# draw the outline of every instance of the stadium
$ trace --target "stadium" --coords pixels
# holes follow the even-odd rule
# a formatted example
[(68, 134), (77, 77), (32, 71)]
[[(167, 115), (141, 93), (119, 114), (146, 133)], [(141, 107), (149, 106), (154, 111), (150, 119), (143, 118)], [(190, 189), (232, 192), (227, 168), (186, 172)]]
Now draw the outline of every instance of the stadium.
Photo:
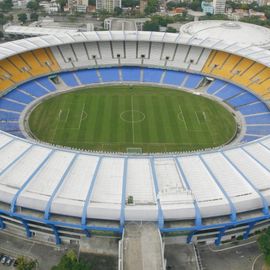
[[(7, 230), (58, 244), (62, 241), (75, 241), (95, 233), (106, 235), (121, 235), (127, 221), (156, 222), (163, 235), (177, 235), (187, 242), (213, 242), (217, 244), (241, 235), (246, 238), (269, 225), (270, 179), (270, 115), (267, 103), (270, 98), (270, 52), (265, 49), (244, 44), (208, 38), (202, 39), (179, 34), (147, 32), (102, 31), (37, 37), (0, 44), (1, 90), (0, 113), (0, 228)], [(75, 94), (87, 86), (89, 94), (92, 90), (99, 101), (99, 89), (107, 99), (108, 91), (115, 91), (117, 85), (124, 94), (130, 91), (132, 97), (140, 86), (153, 87), (149, 90), (153, 96), (159, 90), (162, 96), (158, 102), (162, 108), (161, 100), (187, 100), (184, 96), (175, 96), (178, 92), (218, 104), (219, 109), (228, 113), (232, 126), (230, 132), (216, 145), (199, 143), (191, 152), (186, 148), (151, 148), (145, 152), (140, 145), (129, 143), (118, 148), (89, 148), (86, 152), (81, 144), (60, 146), (61, 142), (53, 138), (69, 141), (69, 136), (61, 136), (60, 129), (54, 128), (53, 132), (43, 126), (38, 137), (32, 136), (31, 118), (34, 111), (55, 98), (54, 108), (50, 114), (50, 106), (33, 121), (37, 125), (46, 120), (71, 129), (80, 129), (86, 118), (97, 119), (109, 110), (109, 116), (103, 121), (110, 126), (114, 106), (88, 103), (89, 111), (80, 103), (75, 119), (69, 127), (67, 121), (71, 116), (70, 109), (56, 99), (64, 95)], [(120, 117), (130, 125), (129, 139), (137, 135), (134, 122), (145, 123), (151, 114), (140, 104), (146, 101), (142, 99), (120, 110)], [(198, 126), (207, 126), (208, 113), (201, 107), (204, 101), (200, 101), (194, 117)], [(189, 128), (184, 112), (180, 115), (178, 111), (180, 134)], [(169, 113), (170, 105), (163, 110), (157, 109), (157, 121)], [(215, 123), (221, 122), (218, 134), (226, 134), (227, 130), (222, 124), (223, 120), (218, 118)], [(103, 107), (105, 112), (94, 112), (89, 109)], [(46, 141), (41, 134), (48, 134), (53, 140)], [(197, 132), (196, 139), (209, 138)], [(153, 129), (157, 128), (163, 122), (157, 122)], [(169, 131), (157, 130), (156, 134)], [(179, 144), (177, 134), (175, 144)], [(115, 129), (114, 123), (109, 131)], [(78, 100), (74, 95), (71, 99)], [(132, 113), (123, 115), (127, 111)]]

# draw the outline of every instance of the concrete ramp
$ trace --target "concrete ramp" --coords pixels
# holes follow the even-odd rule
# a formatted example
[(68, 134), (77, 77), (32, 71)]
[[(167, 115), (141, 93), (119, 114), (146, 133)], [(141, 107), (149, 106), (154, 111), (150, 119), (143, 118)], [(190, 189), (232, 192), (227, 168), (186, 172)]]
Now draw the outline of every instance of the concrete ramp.
[(159, 230), (155, 223), (126, 223), (123, 241), (123, 270), (165, 270), (164, 255), (164, 251), (163, 244), (161, 239)]

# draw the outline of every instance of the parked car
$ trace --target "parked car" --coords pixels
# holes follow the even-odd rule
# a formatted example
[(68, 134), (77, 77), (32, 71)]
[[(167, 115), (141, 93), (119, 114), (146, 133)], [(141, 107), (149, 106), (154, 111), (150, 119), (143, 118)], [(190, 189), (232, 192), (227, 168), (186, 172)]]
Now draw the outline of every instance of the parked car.
[(5, 264), (8, 258), (8, 256), (4, 255), (1, 260), (1, 263), (4, 264)]
[(13, 262), (13, 258), (9, 257), (8, 258), (6, 262), (6, 265), (9, 266), (11, 266)]

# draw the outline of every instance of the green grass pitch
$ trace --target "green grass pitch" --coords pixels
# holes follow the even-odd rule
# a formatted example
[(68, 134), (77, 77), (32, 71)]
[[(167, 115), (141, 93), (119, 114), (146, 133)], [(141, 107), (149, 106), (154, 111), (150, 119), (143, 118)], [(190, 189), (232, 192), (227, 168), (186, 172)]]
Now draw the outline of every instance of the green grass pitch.
[(232, 114), (216, 102), (201, 96), (181, 91), (150, 86), (121, 86), (102, 86), (77, 90), (49, 98), (34, 108), (29, 117), (29, 126), (32, 134), (40, 140), (55, 144), (89, 150), (116, 151), (125, 152), (129, 149), (141, 148), (142, 152), (163, 152), (197, 150), (221, 145), (229, 141), (235, 135), (236, 123)]

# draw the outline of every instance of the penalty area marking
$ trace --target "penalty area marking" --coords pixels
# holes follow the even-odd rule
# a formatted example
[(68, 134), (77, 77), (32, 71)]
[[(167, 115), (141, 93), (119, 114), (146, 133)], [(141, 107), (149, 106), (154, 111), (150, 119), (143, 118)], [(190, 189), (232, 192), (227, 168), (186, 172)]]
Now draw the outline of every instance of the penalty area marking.
[(178, 105), (179, 111), (178, 115), (177, 115), (179, 120), (184, 122), (186, 130), (188, 130), (187, 126), (183, 113), (182, 109), (179, 103)]

